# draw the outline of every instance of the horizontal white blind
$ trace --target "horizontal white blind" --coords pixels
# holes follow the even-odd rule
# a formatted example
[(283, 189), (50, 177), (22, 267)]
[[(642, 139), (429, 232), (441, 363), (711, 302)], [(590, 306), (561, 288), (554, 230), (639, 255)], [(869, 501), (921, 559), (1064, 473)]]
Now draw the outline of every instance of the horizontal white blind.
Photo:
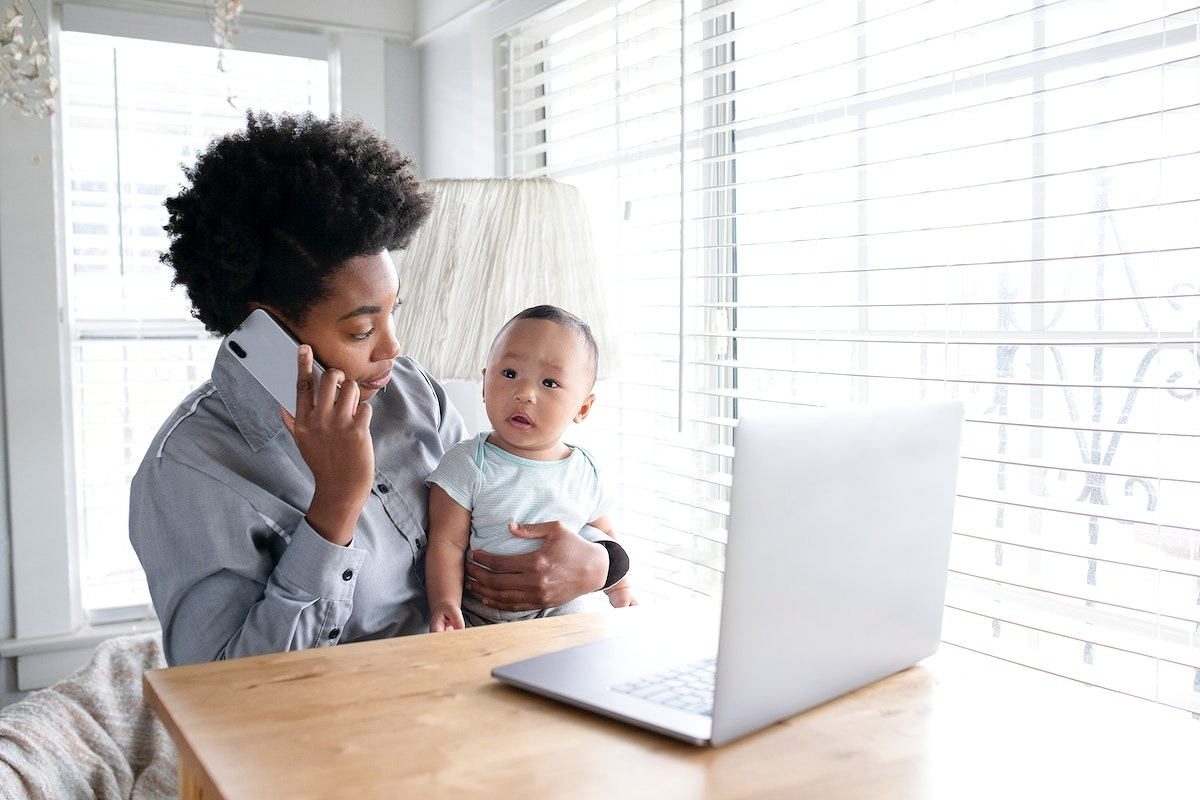
[(623, 531), (664, 594), (719, 588), (732, 424), (748, 408), (960, 398), (967, 406), (944, 637), (950, 642), (1200, 713), (1200, 184), (1200, 9), (1188, 2), (1100, 3), (1077, 0), (970, 3), (930, 0), (787, 2), (780, 0), (647, 0), (621, 3), (563, 2), (516, 28), (503, 40), (506, 141), (513, 175), (547, 174), (580, 186), (592, 209), (622, 337), (619, 378), (601, 389), (586, 435), (621, 483)]
[(93, 623), (146, 614), (150, 602), (143, 574), (128, 541), (129, 483), (154, 433), (185, 394), (208, 378), (218, 342), (190, 317), (186, 296), (170, 286), (174, 274), (158, 261), (166, 245), (164, 199), (180, 190), (182, 170), (214, 136), (245, 126), (245, 108), (328, 113), (328, 67), (324, 60), (239, 51), (226, 55), (227, 72), (217, 71), (216, 49), (63, 30), (58, 43), (61, 64), (66, 256), (71, 327), (75, 457), (84, 607)]

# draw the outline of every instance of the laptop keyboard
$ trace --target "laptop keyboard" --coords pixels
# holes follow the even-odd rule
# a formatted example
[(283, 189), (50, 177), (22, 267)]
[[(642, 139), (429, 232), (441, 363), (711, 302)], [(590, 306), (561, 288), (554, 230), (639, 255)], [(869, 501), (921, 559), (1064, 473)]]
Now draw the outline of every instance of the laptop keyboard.
[(712, 712), (715, 671), (715, 657), (708, 657), (696, 661), (613, 686), (612, 690), (634, 696), (682, 711), (710, 716)]

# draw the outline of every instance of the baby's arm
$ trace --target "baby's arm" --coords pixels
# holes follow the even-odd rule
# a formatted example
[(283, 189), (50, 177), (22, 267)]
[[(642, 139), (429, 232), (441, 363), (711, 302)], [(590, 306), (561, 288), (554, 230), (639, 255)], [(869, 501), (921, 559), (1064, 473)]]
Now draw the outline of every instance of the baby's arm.
[(470, 511), (457, 503), (437, 484), (430, 486), (429, 509), (430, 518), (429, 545), (426, 560), (426, 581), (428, 600), (431, 613), (430, 632), (464, 628), (465, 624), (461, 608), (464, 583), (464, 560), (470, 538)]
[[(633, 591), (627, 575), (608, 588), (604, 590), (612, 607), (617, 608), (639, 605)], [(607, 536), (615, 540), (616, 538), (611, 521), (606, 514), (589, 523), (589, 525), (601, 531)]]

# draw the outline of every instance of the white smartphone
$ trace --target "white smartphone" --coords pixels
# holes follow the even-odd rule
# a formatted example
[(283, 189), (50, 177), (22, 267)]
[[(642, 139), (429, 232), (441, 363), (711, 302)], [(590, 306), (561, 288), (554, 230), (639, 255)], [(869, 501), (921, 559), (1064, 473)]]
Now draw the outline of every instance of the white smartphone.
[[(260, 308), (255, 310), (224, 340), (224, 347), (237, 357), (241, 363), (272, 395), (289, 413), (295, 416), (297, 373), (297, 348), (300, 343), (268, 312)], [(314, 403), (317, 389), (324, 369), (314, 358)]]

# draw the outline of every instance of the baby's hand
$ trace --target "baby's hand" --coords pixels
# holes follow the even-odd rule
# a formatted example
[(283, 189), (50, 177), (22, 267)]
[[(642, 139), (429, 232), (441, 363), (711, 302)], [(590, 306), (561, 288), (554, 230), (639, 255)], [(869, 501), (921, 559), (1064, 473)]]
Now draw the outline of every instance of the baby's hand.
[(465, 628), (465, 621), (460, 607), (452, 603), (441, 603), (431, 609), (430, 632), (440, 632)]
[(610, 590), (607, 594), (611, 606), (615, 608), (619, 608), (638, 605), (638, 602), (631, 588), (627, 587), (618, 587)]

